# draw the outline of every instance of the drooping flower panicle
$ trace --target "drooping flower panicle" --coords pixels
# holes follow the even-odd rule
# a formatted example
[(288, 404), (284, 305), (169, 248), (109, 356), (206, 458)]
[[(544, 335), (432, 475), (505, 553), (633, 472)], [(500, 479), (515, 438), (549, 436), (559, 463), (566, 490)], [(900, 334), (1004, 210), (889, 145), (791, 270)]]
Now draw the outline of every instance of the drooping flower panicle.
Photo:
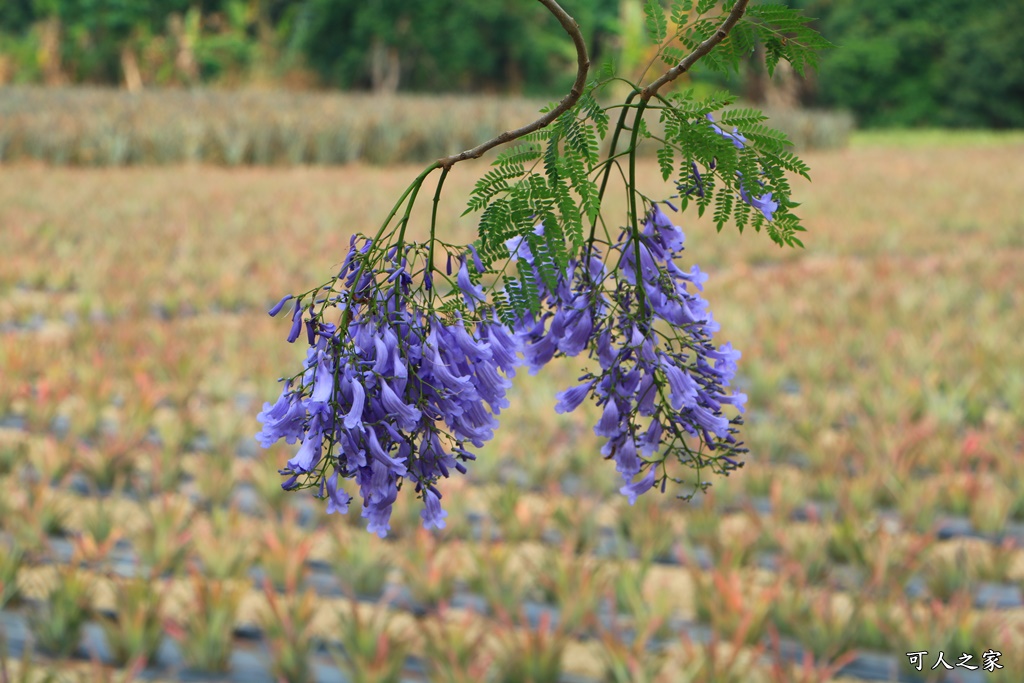
[[(516, 327), (528, 367), (535, 374), (556, 355), (574, 356), (587, 349), (598, 361), (602, 372), (584, 374), (578, 384), (558, 394), (557, 412), (571, 412), (590, 396), (602, 409), (594, 434), (607, 439), (601, 453), (614, 461), (625, 482), (622, 492), (632, 500), (654, 485), (654, 469), (664, 466), (671, 456), (697, 468), (707, 465), (716, 471), (729, 471), (740, 464), (735, 457), (747, 451), (736, 438), (740, 418), (727, 419), (721, 410), (724, 403), (743, 411), (746, 395), (727, 392), (739, 355), (728, 343), (716, 348), (712, 338), (719, 328), (704, 299), (699, 296), (707, 277), (696, 265), (682, 271), (674, 260), (682, 252), (686, 235), (654, 204), (638, 234), (625, 229), (609, 252), (609, 261), (617, 257), (619, 263), (610, 270), (596, 249), (590, 250), (585, 269), (573, 258), (552, 291), (540, 284), (543, 312), (523, 315)], [(510, 256), (533, 264), (534, 260), (522, 238), (508, 241)], [(714, 456), (692, 448), (690, 442), (704, 445)], [(542, 225), (533, 232), (543, 234)]]
[[(466, 473), (466, 463), (476, 458), (465, 446), (482, 447), (498, 425), (494, 416), (509, 404), (505, 396), (518, 361), (517, 341), (496, 319), (467, 326), (458, 314), (447, 319), (428, 309), (409, 287), (412, 278), (402, 264), (381, 275), (349, 257), (329, 289), (331, 295), (319, 300), (321, 310), (296, 304), (297, 311), (314, 311), (306, 322), (313, 334), (302, 374), (287, 381), (275, 405), (266, 404), (257, 419), (264, 425), (257, 438), (264, 447), (281, 438), (290, 443), (301, 441), (298, 451), (281, 472), (288, 486), (297, 486), (296, 478), (320, 479), (320, 495), (328, 499), (328, 512), (346, 512), (351, 498), (339, 485), (339, 478), (353, 481), (358, 486), (368, 529), (384, 537), (389, 529), (391, 510), (402, 481), (411, 479), (424, 502), (423, 520), (426, 526), (444, 527), (445, 512), (440, 507), (441, 494), (434, 485), (453, 470)], [(341, 309), (347, 322), (343, 329), (322, 321), (326, 310)], [(374, 289), (369, 284), (381, 280), (395, 285)], [(367, 252), (352, 245), (351, 256)]]

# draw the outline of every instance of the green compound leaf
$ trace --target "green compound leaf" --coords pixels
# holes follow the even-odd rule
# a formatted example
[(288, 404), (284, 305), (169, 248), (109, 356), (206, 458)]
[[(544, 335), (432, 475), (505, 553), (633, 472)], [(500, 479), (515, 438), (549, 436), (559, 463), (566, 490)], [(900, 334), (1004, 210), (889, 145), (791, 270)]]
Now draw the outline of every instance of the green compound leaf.
[(708, 12), (718, 4), (718, 0), (699, 0), (696, 7), (696, 11), (698, 15), (702, 15)]
[(661, 147), (657, 152), (657, 156), (660, 169), (662, 174), (663, 180), (667, 181), (673, 174), (674, 168), (674, 155), (673, 148), (669, 146)]
[(654, 44), (660, 44), (667, 38), (667, 22), (661, 4), (656, 0), (647, 0), (644, 5), (645, 25), (649, 37)]

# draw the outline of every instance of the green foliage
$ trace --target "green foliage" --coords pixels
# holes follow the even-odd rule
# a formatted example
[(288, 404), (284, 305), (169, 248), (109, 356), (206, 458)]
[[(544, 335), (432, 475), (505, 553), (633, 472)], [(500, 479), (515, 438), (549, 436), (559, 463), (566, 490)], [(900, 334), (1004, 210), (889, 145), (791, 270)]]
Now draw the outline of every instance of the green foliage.
[[(713, 123), (712, 115), (730, 106), (736, 98), (720, 92), (699, 99), (691, 89), (634, 101), (643, 86), (633, 83), (634, 92), (623, 106), (612, 136), (616, 142), (624, 131), (633, 139), (623, 153), (634, 163), (640, 141), (653, 140), (660, 144), (655, 154), (664, 180), (675, 179), (683, 209), (692, 201), (701, 215), (710, 208), (719, 231), (731, 220), (742, 232), (749, 224), (781, 246), (803, 246), (796, 234), (804, 230), (793, 209), (787, 172), (808, 177), (808, 167), (794, 155), (787, 135), (763, 124), (767, 116), (749, 107), (721, 112), (720, 125), (733, 127), (733, 135)], [(609, 175), (620, 154), (614, 146), (602, 160), (609, 123), (608, 113), (597, 103), (597, 95), (609, 79), (591, 81), (578, 102), (550, 125), (523, 138), (522, 142), (498, 155), (491, 170), (476, 183), (465, 213), (480, 212), (477, 246), (486, 271), (508, 259), (510, 240), (524, 240), (535, 260), (540, 281), (551, 291), (573, 255), (597, 237), (598, 222), (608, 231), (600, 218), (600, 207)], [(718, 70), (736, 71), (756, 41), (767, 45), (769, 70), (781, 60), (789, 61), (798, 72), (816, 63), (815, 51), (830, 44), (807, 26), (808, 20), (794, 10), (778, 5), (759, 5), (701, 63)], [(708, 14), (718, 3), (703, 0), (694, 7), (685, 2), (672, 3), (673, 32), (670, 36), (664, 8), (655, 0), (644, 4), (647, 31), (665, 61), (677, 63), (687, 52), (673, 46), (676, 42), (691, 50), (710, 38), (721, 24), (725, 13)], [(508, 322), (538, 308), (537, 285), (518, 261), (516, 278), (501, 270), (502, 287), (494, 298), (499, 318)], [(647, 109), (660, 110), (661, 135), (652, 134), (644, 117)], [(626, 191), (642, 198), (645, 209), (653, 202), (628, 180)], [(777, 202), (775, 210), (752, 210), (752, 201)], [(631, 215), (634, 227), (641, 217)], [(687, 23), (691, 9), (696, 16)]]
[(818, 53), (834, 46), (821, 35), (809, 27), (810, 18), (795, 10), (779, 4), (754, 4), (748, 10), (746, 17), (757, 25), (765, 48), (767, 69), (770, 76), (781, 59), (790, 63), (797, 74), (804, 75), (806, 67), (816, 68), (818, 64)]
[(820, 103), (852, 109), (862, 124), (874, 127), (893, 126), (1024, 127), (1024, 59), (1020, 58), (1018, 28), (1024, 20), (1024, 5), (1014, 0), (997, 0), (979, 3), (949, 0), (921, 3), (910, 0), (838, 0), (828, 3), (817, 0), (805, 0), (796, 4), (806, 7), (808, 13), (819, 16), (819, 30), (842, 47), (825, 55), (819, 68)]
[[(527, 141), (500, 154), (494, 162), (495, 167), (481, 178), (472, 192), (466, 213), (481, 211), (477, 247), (486, 267), (509, 256), (506, 241), (518, 237), (524, 239), (535, 256), (539, 274), (549, 288), (555, 287), (558, 274), (568, 265), (570, 251), (581, 249), (585, 239), (584, 222), (592, 223), (598, 215), (600, 200), (596, 183), (591, 176), (600, 159), (600, 141), (607, 131), (608, 115), (593, 97), (596, 81), (573, 108), (559, 116), (552, 125), (523, 138)], [(511, 283), (507, 277), (505, 291), (497, 300), (499, 316), (507, 319), (538, 307), (534, 277), (517, 263), (518, 283)], [(544, 226), (544, 235), (536, 235), (533, 228), (541, 222)]]
[[(190, 85), (197, 81), (234, 84), (271, 78), (357, 89), (410, 89), (434, 92), (507, 91), (549, 95), (566, 89), (575, 63), (562, 28), (535, 3), (510, 0), (407, 2), (396, 0), (362, 3), (351, 0), (305, 0), (301, 1), (190, 0), (10, 0), (0, 4), (0, 59), (13, 83), (55, 82), (124, 84), (127, 54), (135, 57), (144, 85)], [(1016, 28), (1024, 21), (1024, 5), (1015, 0), (975, 3), (953, 0), (920, 3), (913, 0), (778, 0), (752, 3), (726, 40), (701, 61), (716, 81), (737, 90), (743, 85), (730, 69), (738, 62), (753, 68), (752, 53), (772, 73), (779, 61), (788, 61), (799, 75), (817, 67), (821, 77), (807, 81), (804, 102), (851, 110), (868, 126), (1024, 127), (1024, 60), (1020, 60)], [(672, 66), (715, 31), (718, 0), (672, 1), (644, 0), (639, 30), (660, 46), (658, 57)], [(621, 22), (623, 0), (594, 0), (566, 4), (587, 35), (593, 64), (610, 64), (629, 31)], [(844, 48), (820, 53), (834, 43)]]
[(647, 0), (644, 5), (644, 11), (646, 19), (646, 26), (650, 40), (655, 43), (660, 43), (664, 41), (667, 36), (667, 22), (665, 18), (663, 10), (658, 0)]
[(6, 544), (0, 548), (0, 610), (8, 604), (17, 600), (19, 592), (17, 582), (18, 572), (25, 559), (25, 552), (16, 544), (10, 545)]

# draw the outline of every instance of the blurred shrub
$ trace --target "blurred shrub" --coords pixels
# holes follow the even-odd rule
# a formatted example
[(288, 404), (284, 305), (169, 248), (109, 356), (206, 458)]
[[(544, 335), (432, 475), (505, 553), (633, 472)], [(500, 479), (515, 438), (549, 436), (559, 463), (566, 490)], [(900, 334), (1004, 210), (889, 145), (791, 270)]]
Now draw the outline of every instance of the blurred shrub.
[[(377, 164), (427, 161), (472, 147), (497, 134), (535, 119), (544, 102), (517, 98), (447, 96), (377, 96), (353, 93), (193, 90), (150, 90), (133, 93), (110, 89), (9, 87), (0, 89), (0, 162), (39, 160), (58, 165), (110, 166), (197, 163), (224, 165), (334, 165), (360, 161)], [(854, 123), (848, 114), (812, 111), (770, 111), (771, 123), (788, 134), (798, 148), (835, 148), (844, 146)]]
[(543, 102), (520, 99), (408, 96), (382, 97), (360, 94), (190, 90), (154, 90), (137, 93), (97, 88), (45, 88), (13, 87), (0, 89), (0, 161), (31, 159), (57, 164), (112, 166), (135, 164), (203, 163), (230, 165), (342, 164), (357, 161), (381, 164), (428, 160), (466, 149), (500, 132), (536, 118)]

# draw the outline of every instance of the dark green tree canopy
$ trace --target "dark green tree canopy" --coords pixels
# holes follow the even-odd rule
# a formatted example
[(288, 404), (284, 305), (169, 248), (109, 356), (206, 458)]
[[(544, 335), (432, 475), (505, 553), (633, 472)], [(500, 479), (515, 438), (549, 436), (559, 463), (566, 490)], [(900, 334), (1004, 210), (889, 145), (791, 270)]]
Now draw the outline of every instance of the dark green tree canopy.
[[(256, 71), (263, 78), (299, 67), (324, 87), (439, 92), (508, 92), (549, 97), (563, 91), (573, 78), (573, 54), (536, 1), (498, 0), (408, 2), (404, 0), (5, 0), (0, 3), (0, 48), (15, 82), (41, 82), (54, 61), (43, 48), (44, 24), (57, 39), (62, 81), (116, 85), (125, 81), (125, 46), (143, 62), (153, 83), (244, 82)], [(805, 104), (850, 109), (864, 126), (929, 126), (1024, 127), (1024, 45), (1017, 36), (1024, 21), (1024, 4), (1018, 0), (778, 0), (818, 19), (813, 26), (840, 49), (824, 52), (816, 81), (804, 89)], [(630, 28), (622, 17), (638, 14), (641, 0), (590, 0), (569, 3), (588, 40), (593, 63), (620, 57), (618, 49)], [(194, 74), (183, 78), (175, 66), (183, 41), (194, 54)], [(738, 92), (743, 84), (735, 80), (725, 83)]]
[[(509, 89), (540, 93), (559, 92), (572, 82), (575, 56), (557, 25), (552, 25), (542, 6), (517, 0), (494, 0), (468, 3), (455, 0), (437, 0), (427, 3), (410, 3), (399, 0), (377, 0), (366, 4), (339, 0), (312, 0), (306, 9), (309, 29), (302, 42), (309, 63), (327, 83), (344, 87), (373, 87), (375, 69), (399, 69), (398, 79), (405, 90), (454, 91)], [(591, 52), (598, 59), (607, 46), (602, 43), (617, 30), (618, 0), (594, 0), (572, 8), (586, 36), (594, 36)]]
[(1024, 45), (1018, 37), (1024, 16), (1024, 4), (1016, 0), (934, 0), (926, 3), (915, 0), (812, 0), (797, 3), (808, 15), (820, 17), (818, 29), (840, 47), (823, 55), (818, 76), (820, 103), (847, 108), (856, 113), (863, 126), (927, 126), (1024, 127)]

